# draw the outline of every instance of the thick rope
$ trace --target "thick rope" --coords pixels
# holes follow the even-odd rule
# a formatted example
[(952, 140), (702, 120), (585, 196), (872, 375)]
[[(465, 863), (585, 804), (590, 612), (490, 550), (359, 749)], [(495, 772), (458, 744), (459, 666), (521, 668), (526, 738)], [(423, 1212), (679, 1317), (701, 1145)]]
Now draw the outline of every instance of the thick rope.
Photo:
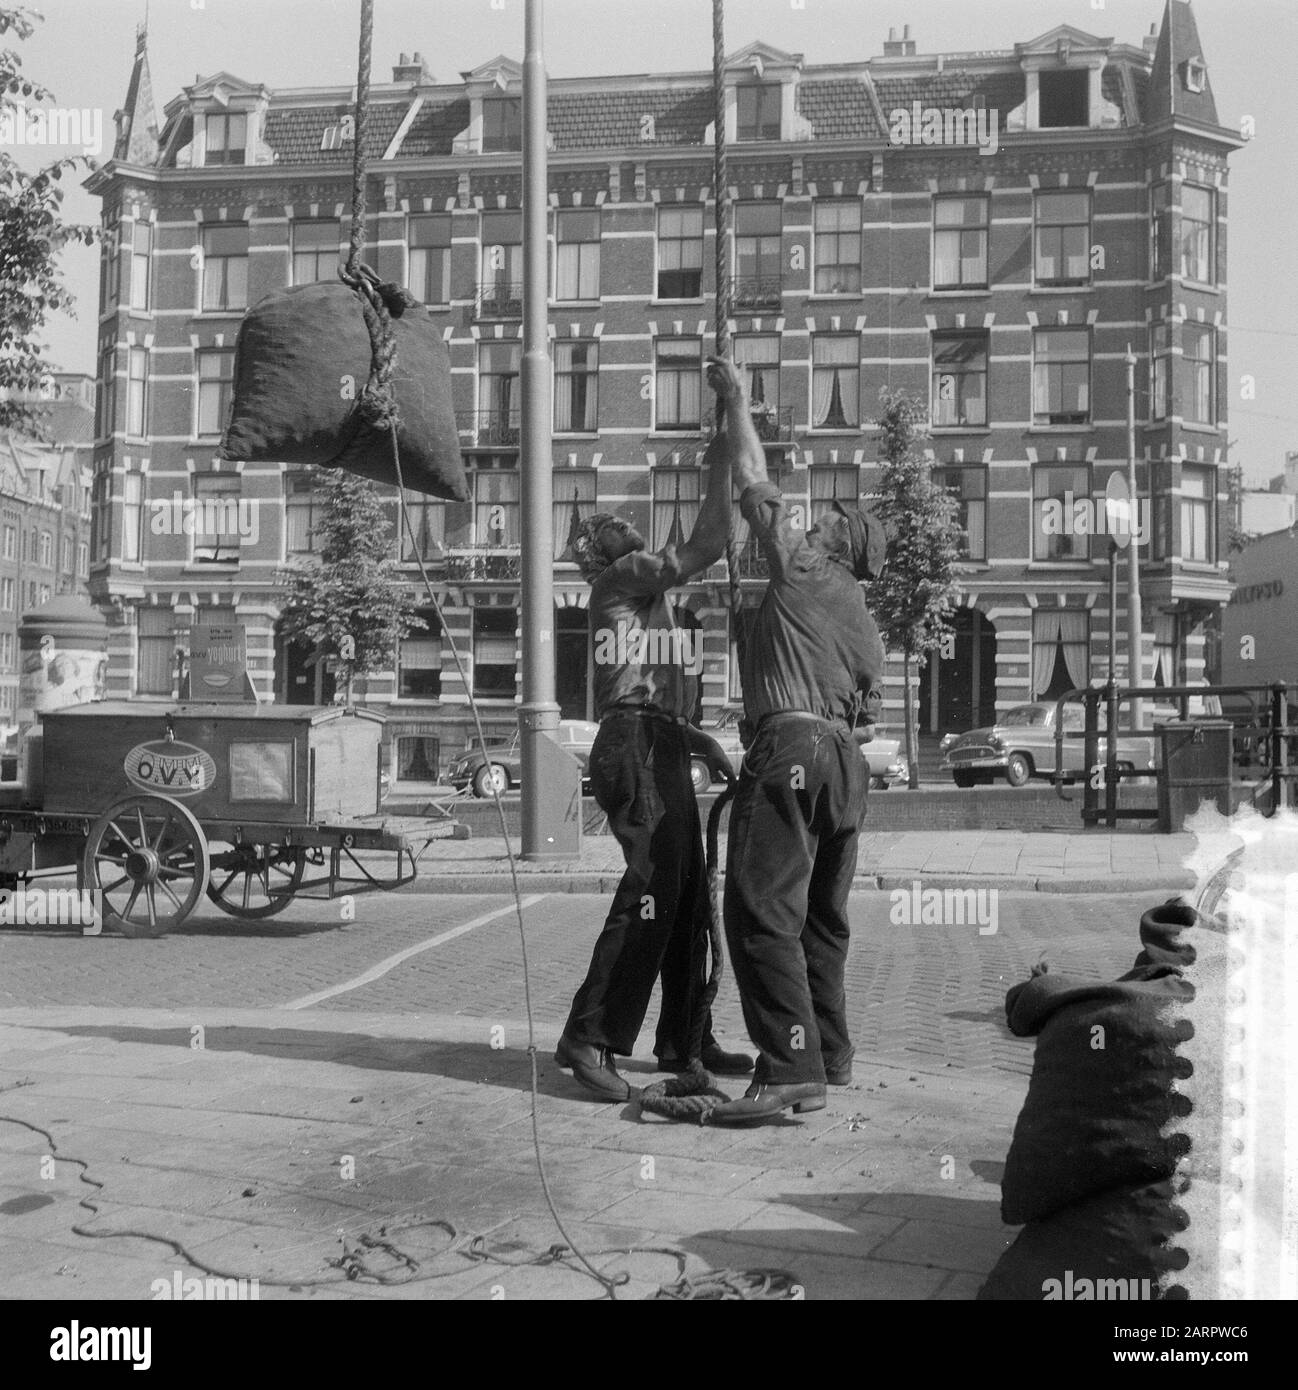
[(352, 205), (349, 254), (346, 265), (347, 275), (354, 278), (358, 273), (365, 239), (366, 187), (367, 174), (366, 161), (369, 97), (373, 33), (373, 0), (361, 0), (361, 19), (358, 60), (354, 130)]

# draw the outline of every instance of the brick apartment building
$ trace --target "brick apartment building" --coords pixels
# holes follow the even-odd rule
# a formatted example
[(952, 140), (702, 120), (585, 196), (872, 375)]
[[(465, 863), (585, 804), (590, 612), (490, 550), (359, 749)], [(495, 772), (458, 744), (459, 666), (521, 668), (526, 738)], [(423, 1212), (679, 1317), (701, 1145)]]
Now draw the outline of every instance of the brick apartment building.
[[(1171, 0), (1149, 37), (1134, 46), (1062, 25), (1004, 51), (921, 55), (908, 32), (875, 55), (820, 66), (754, 41), (724, 65), (734, 217), (733, 330), (772, 470), (811, 520), (834, 500), (868, 496), (876, 450), (870, 419), (881, 387), (904, 388), (932, 404), (932, 464), (958, 496), (968, 542), (954, 650), (921, 677), (923, 728), (937, 732), (1104, 675), (1107, 668), (1107, 539), (1050, 533), (1043, 521), (1051, 500), (1098, 498), (1126, 458), (1126, 351), (1135, 350), (1138, 478), (1154, 517), (1143, 581), (1147, 675), (1196, 679), (1203, 669), (1203, 621), (1224, 603), (1227, 156), (1243, 142), (1220, 125), (1190, 4)], [(312, 479), (289, 468), (215, 461), (230, 388), (233, 345), (243, 308), (280, 286), (334, 276), (347, 231), (352, 124), (346, 88), (278, 91), (221, 71), (172, 97), (157, 127), (142, 34), (112, 160), (91, 178), (110, 240), (102, 272), (93, 593), (113, 621), (110, 685), (118, 696), (169, 697), (190, 624), (201, 615), (234, 616), (247, 627), (254, 678), (263, 695), (299, 701), (329, 696), (327, 673), (277, 636), (277, 571), (311, 549)], [(549, 92), (556, 606), (560, 704), (566, 717), (591, 711), (587, 589), (565, 552), (572, 521), (599, 506), (626, 514), (656, 546), (693, 524), (711, 401), (702, 377), (714, 303), (710, 70), (676, 74), (552, 79)], [(387, 711), (397, 774), (417, 777), (465, 744), (467, 700), (445, 637), (455, 638), (492, 730), (511, 729), (518, 681), (521, 286), (521, 66), (505, 56), (439, 82), (415, 52), (373, 89), (367, 258), (417, 294), (447, 337), (473, 502), (457, 506), (411, 498), (416, 535), (441, 591), (449, 631), (415, 635), (363, 697)], [(722, 567), (681, 592), (681, 621), (703, 632), (705, 723), (739, 695)], [(257, 540), (153, 534), (151, 500), (240, 496), (264, 503)], [(760, 560), (744, 558), (750, 602), (761, 596)]]
[(36, 394), (13, 393), (39, 413), (49, 442), (38, 441), (14, 430), (0, 430), (0, 726), (12, 723), (18, 708), (19, 666), (19, 626), (23, 616), (58, 594), (87, 594), (90, 549), (92, 449), (95, 384), (91, 376), (55, 372)]

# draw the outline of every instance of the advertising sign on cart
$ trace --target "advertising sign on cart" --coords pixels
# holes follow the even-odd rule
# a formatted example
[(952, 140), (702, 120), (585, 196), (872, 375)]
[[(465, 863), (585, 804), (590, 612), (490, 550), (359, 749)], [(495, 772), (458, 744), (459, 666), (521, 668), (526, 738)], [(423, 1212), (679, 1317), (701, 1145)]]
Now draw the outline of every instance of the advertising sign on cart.
[(246, 631), (243, 625), (221, 625), (197, 624), (190, 630), (189, 687), (191, 700), (218, 703), (257, 703), (257, 696), (247, 671)]

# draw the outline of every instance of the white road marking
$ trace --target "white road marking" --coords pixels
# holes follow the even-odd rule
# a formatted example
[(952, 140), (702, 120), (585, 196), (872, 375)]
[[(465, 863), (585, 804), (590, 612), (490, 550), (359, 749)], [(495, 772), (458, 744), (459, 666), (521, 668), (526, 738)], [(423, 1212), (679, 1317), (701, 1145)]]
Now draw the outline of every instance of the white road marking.
[[(468, 922), (409, 947), (377, 963), (362, 974), (339, 984), (285, 1003), (281, 1007), (287, 1010), (298, 1010), (311, 1007), (325, 1000), (361, 987), (378, 979), (408, 959), (467, 933), (498, 918), (516, 912), (515, 904), (511, 903), (482, 915)], [(521, 906), (525, 909), (543, 900), (548, 894), (540, 893), (523, 897)]]

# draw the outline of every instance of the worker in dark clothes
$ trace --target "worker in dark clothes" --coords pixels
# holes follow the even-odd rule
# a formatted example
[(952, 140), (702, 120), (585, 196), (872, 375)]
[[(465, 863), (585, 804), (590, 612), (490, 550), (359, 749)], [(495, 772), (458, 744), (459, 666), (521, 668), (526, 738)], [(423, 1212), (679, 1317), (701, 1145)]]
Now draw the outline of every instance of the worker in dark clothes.
[[(670, 544), (655, 553), (626, 521), (601, 512), (585, 520), (574, 543), (578, 562), (591, 585), (590, 616), (594, 656), (594, 694), (600, 725), (589, 759), (593, 792), (624, 852), (627, 865), (554, 1057), (588, 1089), (608, 1100), (628, 1099), (631, 1088), (615, 1068), (614, 1055), (631, 1055), (658, 975), (662, 975), (662, 1008), (654, 1049), (663, 1070), (680, 1071), (689, 1063), (692, 1014), (704, 986), (710, 902), (700, 818), (690, 774), (692, 752), (726, 764), (725, 753), (686, 718), (695, 705), (702, 662), (701, 634), (677, 625), (669, 591), (718, 560), (724, 551), (730, 510), (733, 434), (729, 425), (708, 445), (706, 494), (692, 534), (679, 549)], [(752, 1057), (724, 1052), (713, 1037), (708, 1017), (700, 1059), (710, 1072), (735, 1075), (752, 1071)]]
[(875, 518), (858, 509), (829, 511), (806, 533), (796, 529), (777, 487), (770, 482), (737, 371), (714, 363), (715, 374), (733, 374), (740, 399), (728, 406), (738, 445), (733, 454), (743, 513), (769, 562), (769, 586), (748, 633), (742, 673), (746, 725), (750, 738), (730, 816), (725, 896), (726, 936), (748, 1031), (760, 1051), (754, 1081), (744, 1097), (715, 1107), (709, 1118), (715, 1123), (749, 1123), (778, 1115), (789, 1105), (800, 1111), (824, 1108), (826, 1083), (849, 1084), (853, 1051), (846, 1018), (844, 976), (849, 934), (846, 907), (855, 869), (868, 783), (867, 767), (851, 731), (863, 701), (883, 675), (885, 653), (858, 582), (879, 572), (885, 552), (884, 534)]

